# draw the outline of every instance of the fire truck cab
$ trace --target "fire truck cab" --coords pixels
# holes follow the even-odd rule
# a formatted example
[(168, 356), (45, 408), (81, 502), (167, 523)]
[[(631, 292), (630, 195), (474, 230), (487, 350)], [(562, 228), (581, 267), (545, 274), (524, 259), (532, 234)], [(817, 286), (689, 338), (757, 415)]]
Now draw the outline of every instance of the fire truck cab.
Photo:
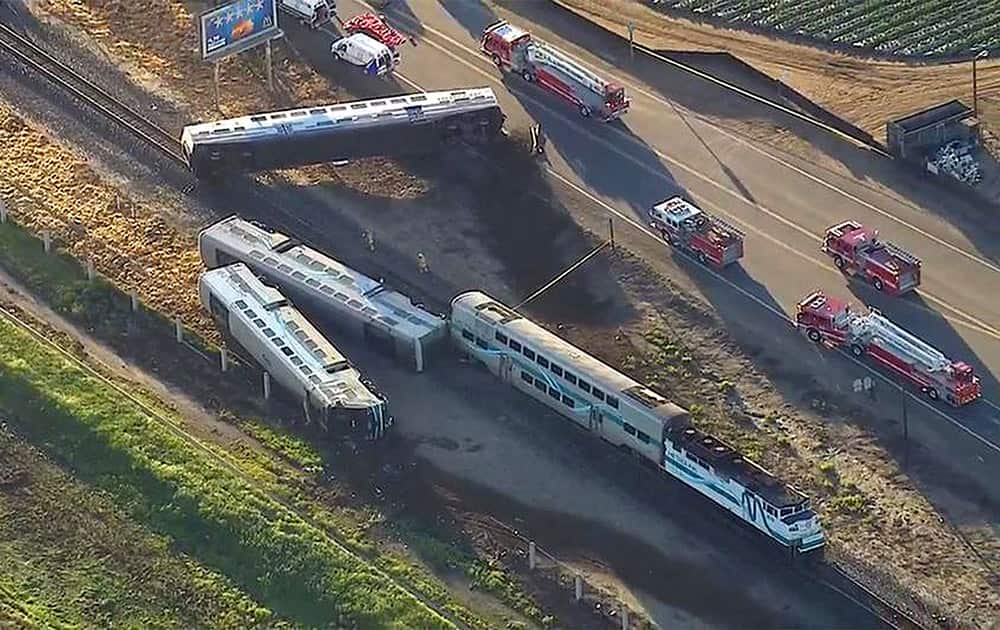
[(534, 83), (575, 105), (582, 116), (588, 117), (595, 113), (606, 122), (619, 118), (628, 110), (630, 103), (622, 86), (613, 82), (606, 81), (569, 56), (543, 42), (533, 39), (531, 33), (502, 20), (485, 27), (481, 38), (480, 51), (491, 59), (500, 70), (519, 74), (525, 81)]
[(707, 213), (700, 208), (678, 196), (675, 196), (653, 206), (649, 212), (651, 226), (659, 231), (664, 240), (672, 246), (688, 250), (697, 257), (700, 262), (720, 268), (736, 262), (743, 256), (743, 233), (731, 225)]
[(861, 277), (872, 285), (876, 290), (892, 295), (899, 295), (916, 288), (920, 284), (921, 274), (921, 261), (917, 257), (890, 243), (879, 240), (877, 230), (866, 227), (856, 221), (848, 220), (829, 228), (826, 232), (822, 250), (833, 259), (836, 266), (844, 273)]
[(847, 326), (853, 316), (852, 309), (846, 301), (830, 298), (820, 291), (814, 291), (798, 303), (796, 313), (796, 325), (798, 329), (804, 332), (809, 339), (815, 343), (821, 343), (831, 347), (840, 345), (845, 341)]

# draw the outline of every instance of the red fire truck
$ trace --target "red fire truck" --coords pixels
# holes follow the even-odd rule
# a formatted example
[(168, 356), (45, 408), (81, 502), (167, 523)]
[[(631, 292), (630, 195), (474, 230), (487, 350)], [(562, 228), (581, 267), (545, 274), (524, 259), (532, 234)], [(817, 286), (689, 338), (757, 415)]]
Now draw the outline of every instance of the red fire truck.
[(564, 53), (539, 40), (534, 40), (530, 33), (502, 20), (486, 27), (481, 38), (480, 51), (491, 59), (498, 68), (519, 74), (524, 80), (535, 83), (575, 105), (582, 116), (587, 117), (596, 114), (606, 121), (614, 120), (625, 114), (631, 104), (621, 85), (605, 80)]
[(878, 240), (878, 230), (865, 227), (860, 222), (848, 220), (829, 228), (826, 232), (822, 250), (833, 259), (836, 266), (848, 275), (861, 277), (874, 286), (876, 290), (892, 295), (899, 295), (915, 288), (920, 284), (921, 272), (921, 262), (919, 258), (891, 243)]
[(973, 373), (973, 367), (964, 362), (952, 361), (937, 349), (898, 326), (874, 309), (863, 315), (856, 314), (847, 302), (828, 297), (821, 291), (814, 291), (797, 304), (796, 325), (812, 341), (831, 347), (846, 346), (856, 358), (870, 357), (875, 362), (886, 367), (915, 384), (933, 401), (942, 398), (954, 406), (961, 406), (980, 398), (982, 394), (980, 378)]
[(406, 37), (388, 25), (384, 17), (370, 13), (362, 13), (348, 20), (343, 24), (344, 30), (349, 34), (362, 33), (380, 42), (395, 51), (407, 41)]
[(709, 214), (679, 196), (675, 196), (653, 206), (649, 212), (652, 227), (660, 232), (665, 241), (671, 245), (691, 252), (704, 264), (710, 263), (714, 266), (721, 268), (739, 260), (743, 255), (744, 233), (726, 222)]

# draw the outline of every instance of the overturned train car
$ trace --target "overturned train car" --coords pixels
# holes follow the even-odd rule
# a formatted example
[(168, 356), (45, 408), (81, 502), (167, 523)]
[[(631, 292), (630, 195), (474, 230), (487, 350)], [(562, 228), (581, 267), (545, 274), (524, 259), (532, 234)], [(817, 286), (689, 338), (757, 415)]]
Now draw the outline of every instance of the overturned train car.
[(182, 130), (181, 143), (189, 168), (199, 178), (208, 178), (228, 173), (252, 172), (379, 156), (393, 157), (434, 152), (458, 144), (480, 144), (488, 142), (501, 133), (505, 117), (491, 88), (476, 88), (405, 95), (253, 115), (187, 126)]

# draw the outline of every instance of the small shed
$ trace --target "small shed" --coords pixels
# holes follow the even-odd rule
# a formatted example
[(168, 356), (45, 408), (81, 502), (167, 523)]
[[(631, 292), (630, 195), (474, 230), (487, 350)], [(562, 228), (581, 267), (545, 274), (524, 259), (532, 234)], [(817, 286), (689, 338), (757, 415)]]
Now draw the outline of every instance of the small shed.
[(953, 100), (886, 123), (886, 134), (888, 147), (894, 156), (911, 160), (920, 160), (931, 150), (953, 140), (975, 143), (978, 139), (979, 124), (971, 108), (957, 100)]

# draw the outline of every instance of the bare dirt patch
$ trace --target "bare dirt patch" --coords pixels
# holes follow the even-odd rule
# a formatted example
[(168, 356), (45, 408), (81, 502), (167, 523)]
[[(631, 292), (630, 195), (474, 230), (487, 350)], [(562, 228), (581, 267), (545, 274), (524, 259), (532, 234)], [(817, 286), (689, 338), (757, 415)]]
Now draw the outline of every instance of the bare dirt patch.
[[(655, 49), (682, 51), (727, 52), (796, 90), (884, 141), (886, 121), (920, 109), (956, 98), (972, 105), (971, 66), (967, 63), (925, 65), (901, 63), (861, 58), (791, 43), (744, 31), (725, 29), (664, 15), (634, 0), (557, 0), (560, 4), (617, 33), (627, 35), (627, 23), (634, 23), (636, 41)], [(978, 65), (979, 96), (1000, 94), (1000, 62), (987, 60)]]

